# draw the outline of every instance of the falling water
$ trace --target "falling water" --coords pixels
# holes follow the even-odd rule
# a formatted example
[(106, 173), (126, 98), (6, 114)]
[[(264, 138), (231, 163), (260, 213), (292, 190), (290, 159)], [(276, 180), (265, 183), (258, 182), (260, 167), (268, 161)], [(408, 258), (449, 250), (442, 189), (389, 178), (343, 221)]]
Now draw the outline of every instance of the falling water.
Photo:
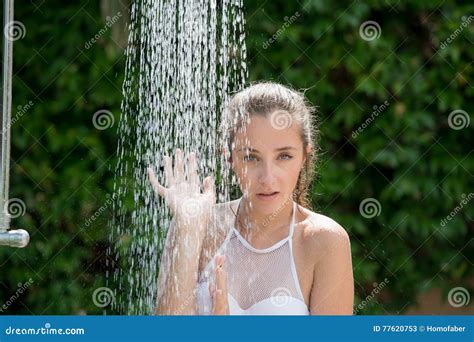
[(150, 314), (154, 311), (157, 289), (158, 267), (164, 240), (171, 217), (168, 209), (163, 200), (155, 196), (146, 174), (146, 168), (152, 165), (161, 184), (165, 184), (163, 172), (163, 155), (174, 155), (175, 148), (181, 148), (186, 156), (191, 151), (197, 151), (200, 179), (213, 174), (217, 183), (217, 201), (221, 203), (230, 200), (229, 188), (236, 182), (225, 167), (224, 157), (219, 151), (226, 137), (218, 132), (221, 116), (231, 93), (242, 88), (247, 75), (243, 9), (242, 0), (143, 0), (134, 2), (131, 8), (130, 34), (126, 54), (126, 70), (123, 92), (122, 115), (119, 127), (118, 162), (115, 170), (114, 199), (114, 216), (109, 225), (112, 239), (108, 254), (108, 263), (107, 286), (112, 288), (114, 294), (113, 309), (126, 314)]

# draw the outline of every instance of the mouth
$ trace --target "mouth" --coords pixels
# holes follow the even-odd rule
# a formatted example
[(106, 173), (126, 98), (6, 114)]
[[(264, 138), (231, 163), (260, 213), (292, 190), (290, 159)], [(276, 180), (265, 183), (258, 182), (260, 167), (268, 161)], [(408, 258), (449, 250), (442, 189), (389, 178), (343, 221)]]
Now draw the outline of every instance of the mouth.
[(275, 198), (280, 193), (277, 191), (273, 192), (259, 193), (258, 192), (257, 197), (264, 200), (269, 200)]

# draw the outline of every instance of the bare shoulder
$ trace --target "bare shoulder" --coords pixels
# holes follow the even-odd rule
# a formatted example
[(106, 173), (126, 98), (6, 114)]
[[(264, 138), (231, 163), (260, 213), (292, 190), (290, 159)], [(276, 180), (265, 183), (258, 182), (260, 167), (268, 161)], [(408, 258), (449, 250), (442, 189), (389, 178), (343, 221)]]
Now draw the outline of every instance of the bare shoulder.
[(333, 253), (339, 251), (338, 250), (350, 248), (350, 240), (347, 231), (337, 222), (333, 219), (322, 214), (316, 213), (310, 210), (300, 206), (303, 213), (303, 220), (298, 223), (302, 229), (302, 242), (309, 254), (313, 255), (322, 251)]

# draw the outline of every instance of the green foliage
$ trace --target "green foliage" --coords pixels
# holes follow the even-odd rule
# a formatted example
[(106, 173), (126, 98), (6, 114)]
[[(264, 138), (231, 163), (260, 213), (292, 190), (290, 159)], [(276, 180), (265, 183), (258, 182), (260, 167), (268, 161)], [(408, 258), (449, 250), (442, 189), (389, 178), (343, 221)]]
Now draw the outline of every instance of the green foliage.
[[(108, 233), (105, 227), (110, 214), (110, 209), (87, 226), (87, 220), (106, 202), (106, 195), (113, 191), (113, 173), (111, 169), (115, 156), (117, 123), (119, 119), (124, 62), (123, 51), (117, 48), (108, 31), (88, 50), (84, 45), (106, 24), (101, 17), (98, 4), (74, 5), (58, 1), (44, 2), (37, 10), (33, 5), (15, 7), (15, 19), (22, 22), (26, 29), (26, 37), (14, 43), (13, 104), (12, 116), (19, 118), (12, 126), (10, 197), (25, 201), (26, 211), (23, 216), (12, 220), (12, 226), (27, 229), (31, 237), (30, 245), (25, 249), (0, 248), (2, 276), (0, 280), (0, 296), (2, 304), (17, 293), (19, 283), (25, 283), (30, 277), (34, 281), (25, 294), (11, 304), (5, 312), (28, 314), (53, 314), (102, 313), (92, 302), (93, 290), (105, 284), (105, 261)], [(115, 126), (105, 130), (97, 130), (93, 124), (93, 113), (105, 108), (115, 115)], [(30, 101), (34, 104), (23, 113), (19, 107), (24, 108)]]
[[(473, 13), (473, 6), (453, 2), (394, 1), (340, 2), (302, 0), (260, 2), (246, 1), (247, 39), (250, 80), (273, 80), (305, 90), (312, 103), (318, 106), (322, 151), (312, 198), (316, 210), (335, 219), (350, 233), (358, 305), (373, 289), (373, 284), (389, 279), (388, 285), (358, 313), (364, 314), (398, 312), (414, 304), (416, 296), (432, 287), (452, 288), (466, 285), (473, 275), (472, 262), (473, 205), (469, 201), (446, 225), (441, 223), (473, 190), (472, 125), (460, 130), (449, 128), (448, 117), (452, 111), (462, 109), (469, 115), (473, 113), (473, 49), (469, 47), (474, 38), (472, 24), (466, 27), (442, 50), (440, 45), (460, 27), (462, 18)], [(29, 230), (31, 237), (30, 246), (21, 250), (0, 248), (0, 302), (4, 303), (16, 293), (19, 284), (32, 279), (34, 283), (3, 312), (15, 314), (99, 314), (103, 311), (92, 303), (93, 291), (106, 283), (108, 235), (107, 222), (111, 214), (110, 207), (94, 221), (86, 224), (113, 190), (113, 173), (124, 67), (123, 54), (108, 31), (88, 50), (84, 45), (105, 26), (98, 3), (74, 4), (47, 0), (36, 9), (33, 5), (15, 6), (15, 18), (26, 26), (26, 37), (14, 43), (13, 118), (30, 100), (35, 104), (12, 125), (11, 197), (23, 200), (26, 205), (26, 214), (12, 221), (13, 226)], [(115, 115), (114, 127), (104, 130), (95, 129), (92, 120), (94, 113), (105, 108)], [(362, 217), (358, 205), (366, 198), (376, 198), (381, 206), (380, 214), (372, 218)], [(377, 21), (381, 29), (379, 38), (369, 41), (362, 39), (359, 33), (361, 24), (369, 20)], [(354, 138), (353, 134), (371, 116), (371, 122)], [(385, 101), (389, 104), (378, 114), (373, 116), (374, 106), (380, 107)]]

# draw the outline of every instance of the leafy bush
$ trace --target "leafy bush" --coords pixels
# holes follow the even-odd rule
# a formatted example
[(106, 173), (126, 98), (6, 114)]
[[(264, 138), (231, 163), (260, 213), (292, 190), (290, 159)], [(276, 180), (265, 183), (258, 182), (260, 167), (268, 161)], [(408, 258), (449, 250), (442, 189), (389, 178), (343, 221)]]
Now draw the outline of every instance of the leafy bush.
[[(358, 310), (359, 314), (401, 313), (414, 303), (416, 296), (433, 287), (442, 287), (445, 293), (455, 286), (466, 287), (473, 274), (472, 261), (473, 207), (471, 203), (473, 186), (472, 125), (456, 130), (450, 113), (467, 120), (473, 111), (472, 40), (472, 6), (451, 1), (432, 2), (404, 1), (337, 2), (302, 0), (294, 2), (246, 2), (247, 38), (250, 80), (272, 79), (305, 90), (307, 96), (317, 106), (321, 125), (319, 176), (312, 189), (314, 209), (333, 218), (346, 228), (351, 238)], [(111, 267), (106, 258), (108, 243), (106, 225), (111, 210), (91, 221), (98, 209), (102, 208), (112, 190), (116, 143), (115, 131), (119, 119), (124, 63), (123, 53), (108, 29), (87, 49), (86, 44), (105, 27), (98, 3), (89, 2), (77, 5), (49, 0), (39, 5), (17, 6), (14, 17), (26, 26), (26, 36), (14, 44), (13, 111), (11, 166), (11, 197), (25, 201), (25, 215), (13, 220), (13, 226), (29, 230), (31, 237), (30, 246), (20, 250), (0, 248), (0, 299), (9, 306), (1, 312), (13, 314), (100, 314), (103, 310), (92, 302), (94, 290), (106, 284), (106, 273)], [(112, 112), (116, 123), (110, 128), (101, 131), (93, 125), (93, 114), (102, 109)], [(371, 197), (377, 215), (359, 205)], [(360, 26), (374, 20), (375, 38)], [(18, 289), (32, 278), (32, 283), (24, 293), (17, 295)], [(369, 297), (380, 283), (386, 284), (377, 296)]]

